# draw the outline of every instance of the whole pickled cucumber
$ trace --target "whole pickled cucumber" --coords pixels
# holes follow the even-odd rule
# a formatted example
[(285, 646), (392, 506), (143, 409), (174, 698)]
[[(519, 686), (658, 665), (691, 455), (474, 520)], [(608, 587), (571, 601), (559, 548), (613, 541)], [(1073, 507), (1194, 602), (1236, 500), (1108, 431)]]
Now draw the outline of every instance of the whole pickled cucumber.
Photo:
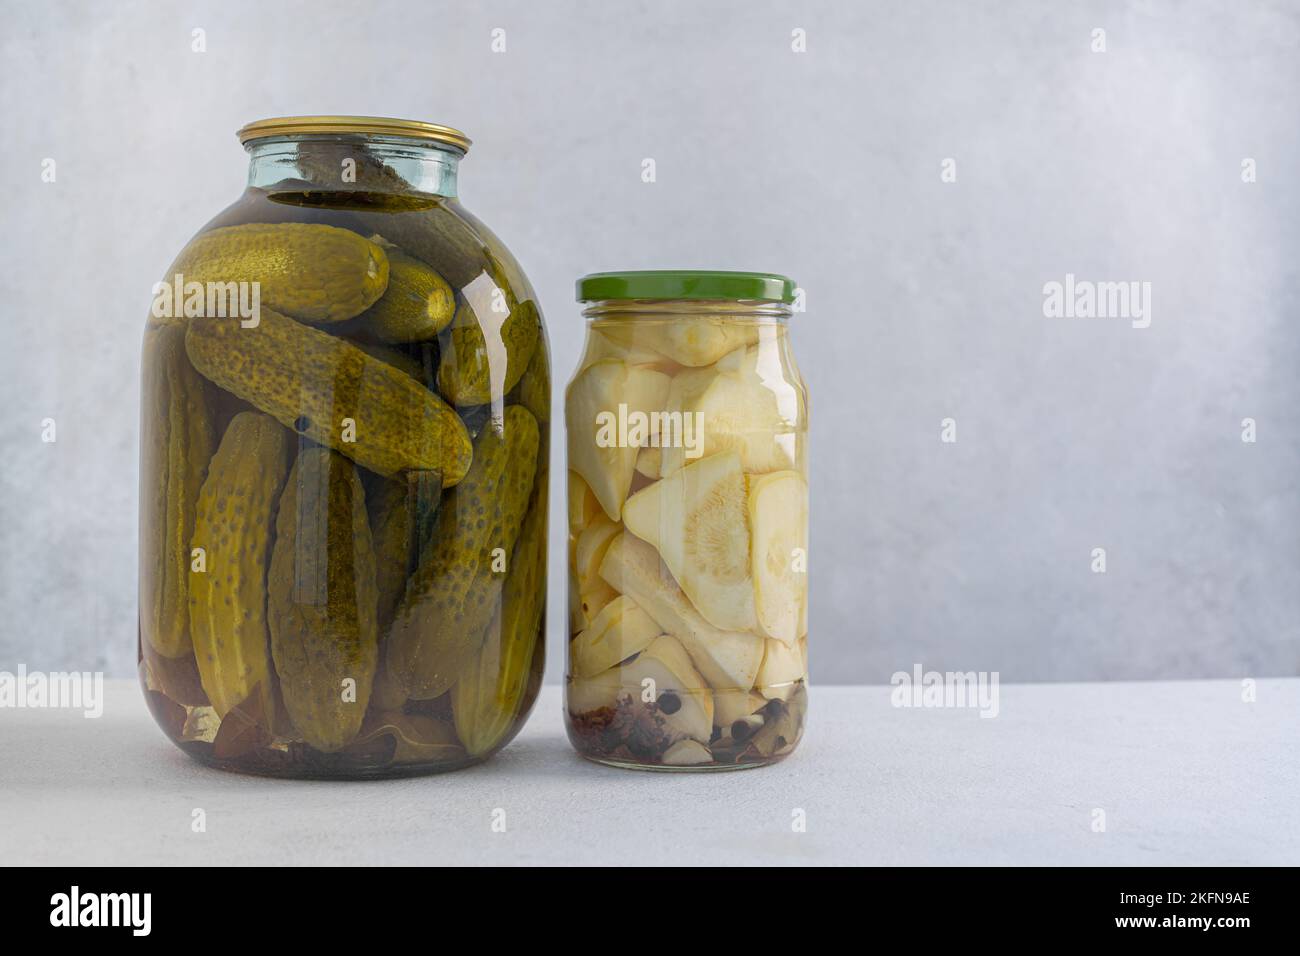
[(465, 476), (473, 450), (466, 427), (452, 409), (410, 376), (345, 341), (263, 307), (258, 325), (247, 328), (231, 319), (193, 318), (188, 325), (186, 348), (194, 367), (210, 380), (320, 444), (330, 447), (377, 474), (390, 475), (405, 469), (438, 470), (449, 487)]
[(356, 320), (357, 329), (384, 342), (398, 344), (417, 342), (434, 338), (451, 323), (455, 312), (455, 296), (449, 284), (427, 264), (407, 254), (377, 235), (371, 239), (384, 248), (389, 262), (388, 286), (382, 297)]
[[(376, 565), (379, 634), (387, 634), (398, 603), (404, 593), (407, 579), (421, 552), (431, 538), (431, 530), (440, 500), (441, 480), (437, 472), (408, 472), (391, 478), (381, 479), (372, 486), (367, 500)], [(372, 689), (372, 705), (380, 712), (398, 710), (406, 700), (406, 693), (400, 682), (393, 678), (388, 666), (381, 666)]]
[(537, 488), (510, 561), (499, 611), (487, 628), (483, 645), (452, 688), (452, 708), (457, 733), (468, 754), (479, 756), (495, 748), (517, 724), (536, 656), (544, 653), (544, 638), (539, 632), (545, 609), (546, 535), (546, 475), (538, 477)]
[(216, 445), (215, 427), (206, 401), (204, 381), (192, 367), (184, 349), (184, 330), (176, 325), (147, 329), (144, 342), (141, 437), (141, 478), (143, 487), (141, 515), (141, 629), (150, 647), (165, 658), (189, 656), (192, 649), (189, 620), (190, 545), (200, 490)]
[(442, 491), (441, 476), (436, 472), (411, 471), (372, 482), (367, 498), (367, 505), (377, 568), (376, 576), (379, 593), (378, 616), (381, 635), (386, 632), (405, 589), (406, 580), (432, 539)]
[(359, 218), (366, 228), (394, 243), (405, 252), (433, 268), (456, 289), (464, 288), (486, 273), (498, 276), (497, 285), (505, 283), (505, 278), (485, 240), (490, 234), (482, 225), (454, 202), (440, 200), (434, 205), (425, 209), (404, 212), (401, 203), (394, 204), (394, 212), (360, 212)]
[(414, 547), (414, 522), (409, 504), (408, 485), (404, 475), (381, 480), (372, 490), (370, 505), (371, 533), (376, 563), (377, 609), (379, 633), (385, 633), (405, 588), (406, 579), (411, 569), (411, 560)]
[(362, 484), (351, 461), (328, 449), (312, 446), (299, 452), (280, 499), (268, 581), (268, 613), (272, 654), (286, 710), (306, 742), (323, 753), (339, 750), (354, 738), (362, 725), (378, 663), (376, 566)]
[(389, 280), (389, 262), (381, 246), (349, 230), (327, 225), (285, 222), (244, 224), (217, 228), (196, 237), (183, 251), (171, 270), (184, 276), (185, 281), (259, 282), (261, 305), (309, 322), (332, 323), (360, 315), (383, 295)]
[(523, 375), (537, 348), (541, 332), (541, 325), (535, 302), (528, 300), (513, 308), (497, 329), (492, 326), (493, 312), (486, 310), (479, 314), (467, 305), (460, 307), (450, 333), (450, 344), (443, 349), (438, 375), (438, 390), (451, 403), (458, 406), (482, 405), (490, 402), (495, 394), (502, 394), (514, 388)]
[(474, 445), (473, 464), (462, 482), (443, 496), (435, 538), (408, 581), (387, 639), (387, 665), (412, 699), (430, 699), (448, 691), (483, 639), (485, 629), (497, 609), (504, 575), (493, 567), (500, 555), (510, 556), (525, 514), (538, 461), (539, 428), (532, 414), (520, 406), (507, 406), (502, 419), (487, 424)]
[(540, 334), (539, 340), (526, 369), (518, 384), (518, 400), (542, 425), (550, 421), (551, 386), (549, 355), (545, 334)]
[(190, 626), (202, 685), (219, 716), (223, 717), (260, 687), (264, 714), (272, 713), (266, 608), (270, 533), (275, 510), (289, 465), (292, 435), (273, 419), (257, 412), (241, 412), (232, 419), (212, 460), (200, 493), (192, 544), (205, 550), (205, 571), (192, 573), (190, 589)]

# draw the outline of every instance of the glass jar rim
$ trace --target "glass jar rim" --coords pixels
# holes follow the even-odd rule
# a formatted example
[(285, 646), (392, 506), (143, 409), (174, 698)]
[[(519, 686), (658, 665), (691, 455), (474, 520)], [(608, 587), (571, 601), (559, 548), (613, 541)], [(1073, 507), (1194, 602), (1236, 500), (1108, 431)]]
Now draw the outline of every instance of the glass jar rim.
[(578, 302), (607, 302), (625, 300), (651, 301), (656, 300), (738, 300), (790, 304), (794, 302), (796, 286), (793, 280), (785, 276), (772, 273), (703, 270), (643, 270), (595, 273), (581, 277), (576, 284), (576, 297)]
[(240, 142), (245, 145), (255, 140), (288, 136), (335, 133), (340, 134), (389, 136), (430, 141), (452, 146), (464, 153), (468, 152), (471, 141), (463, 132), (452, 127), (420, 121), (385, 117), (326, 115), (304, 115), (261, 119), (246, 124), (236, 132)]

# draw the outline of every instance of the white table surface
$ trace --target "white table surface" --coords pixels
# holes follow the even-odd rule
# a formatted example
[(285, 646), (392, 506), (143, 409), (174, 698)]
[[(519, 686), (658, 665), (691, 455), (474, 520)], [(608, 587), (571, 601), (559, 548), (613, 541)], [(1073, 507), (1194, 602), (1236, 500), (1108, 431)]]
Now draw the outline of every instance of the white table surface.
[[(172, 746), (154, 724), (133, 681), (107, 681), (105, 713), (95, 721), (72, 712), (0, 709), (0, 860), (12, 864), (721, 864), (1080, 864), (1215, 865), (1300, 863), (1300, 679), (1259, 680), (1256, 703), (1245, 703), (1237, 681), (1097, 684), (1003, 685), (1000, 716), (983, 720), (972, 710), (910, 710), (891, 707), (888, 687), (812, 687), (808, 735), (798, 751), (779, 766), (731, 773), (674, 775), (615, 770), (586, 762), (572, 753), (562, 731), (559, 688), (546, 687), (522, 735), (488, 764), (450, 774), (383, 782), (300, 782), (262, 779), (205, 769)], [(193, 809), (206, 811), (206, 833), (191, 832)], [(1105, 811), (1105, 832), (1093, 832), (1094, 807)], [(796, 808), (806, 815), (806, 833), (791, 829)], [(496, 809), (505, 810), (505, 832), (492, 832)]]

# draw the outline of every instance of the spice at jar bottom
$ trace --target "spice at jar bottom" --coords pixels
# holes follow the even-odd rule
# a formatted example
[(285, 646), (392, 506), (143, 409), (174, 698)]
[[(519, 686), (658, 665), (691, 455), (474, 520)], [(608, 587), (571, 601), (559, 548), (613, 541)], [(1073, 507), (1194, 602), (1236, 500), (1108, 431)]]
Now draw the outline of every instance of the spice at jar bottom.
[(757, 273), (671, 271), (594, 274), (579, 280), (577, 291), (588, 323), (584, 355), (567, 391), (570, 640), (567, 653), (566, 710), (568, 735), (580, 753), (599, 762), (642, 769), (729, 769), (767, 764), (790, 754), (802, 736), (807, 706), (807, 393), (790, 348), (788, 329), (795, 284), (783, 277)]

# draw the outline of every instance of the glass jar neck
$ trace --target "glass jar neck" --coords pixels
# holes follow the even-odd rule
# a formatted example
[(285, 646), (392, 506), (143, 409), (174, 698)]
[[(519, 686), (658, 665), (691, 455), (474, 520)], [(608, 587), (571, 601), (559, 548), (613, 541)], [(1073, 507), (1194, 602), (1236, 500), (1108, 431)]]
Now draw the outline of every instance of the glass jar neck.
[(785, 323), (791, 316), (791, 306), (782, 302), (751, 300), (603, 300), (586, 303), (583, 314), (591, 322), (652, 319), (673, 320), (687, 320), (692, 319), (762, 323)]
[(457, 196), (458, 163), (464, 154), (453, 146), (399, 137), (369, 136), (361, 137), (332, 134), (261, 138), (245, 145), (249, 155), (248, 186), (266, 189), (284, 181), (309, 182), (328, 190), (389, 193), (418, 193), (453, 199)]

